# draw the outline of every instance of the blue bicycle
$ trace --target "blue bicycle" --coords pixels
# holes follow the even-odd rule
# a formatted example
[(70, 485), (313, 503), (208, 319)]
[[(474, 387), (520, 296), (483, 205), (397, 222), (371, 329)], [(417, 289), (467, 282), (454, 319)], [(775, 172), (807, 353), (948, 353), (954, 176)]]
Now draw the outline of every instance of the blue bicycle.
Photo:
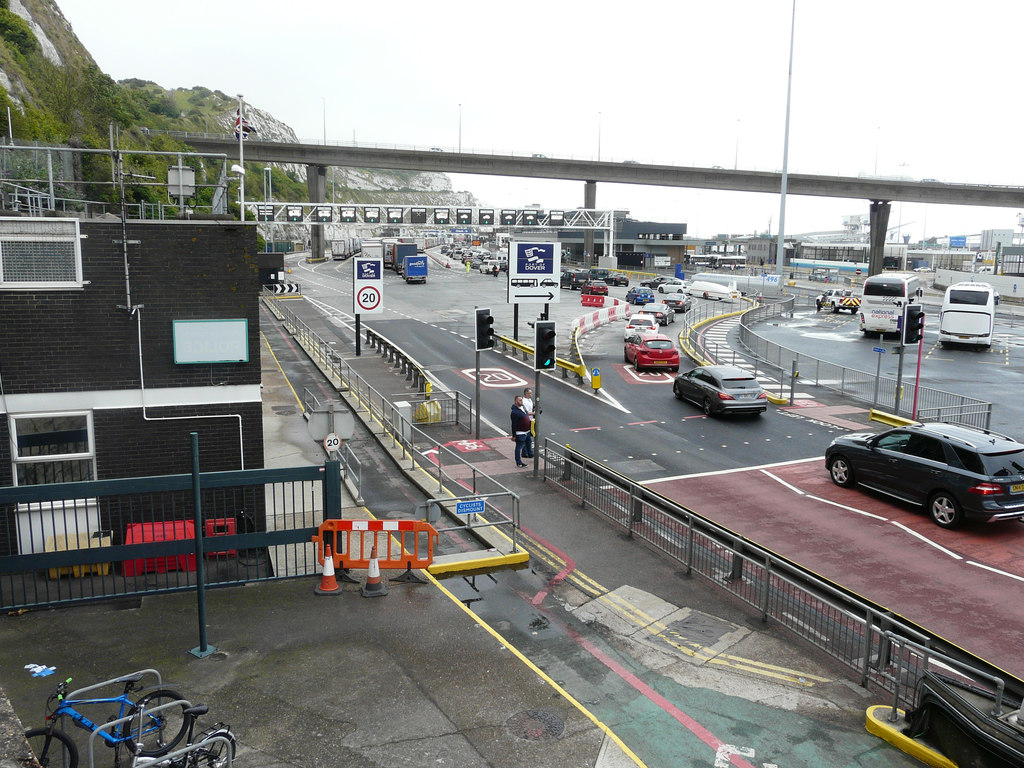
[[(130, 695), (145, 672), (138, 672), (109, 682), (124, 683), (124, 690), (120, 696), (70, 699), (65, 697), (71, 677), (61, 683), (47, 701), (46, 726), (27, 730), (25, 735), (42, 768), (76, 768), (78, 763), (78, 749), (72, 737), (57, 727), (60, 717), (69, 717), (80, 729), (93, 732), (108, 746), (115, 750), (115, 766), (120, 764), (120, 748), (125, 745), (131, 753), (152, 757), (165, 755), (181, 740), (189, 726), (188, 717), (184, 714), (189, 705), (178, 692), (167, 689), (160, 689), (147, 693), (135, 701)], [(105, 722), (129, 718), (125, 722), (105, 728), (89, 719), (75, 708), (90, 705), (117, 705), (117, 712)], [(180, 706), (161, 706), (178, 702)]]

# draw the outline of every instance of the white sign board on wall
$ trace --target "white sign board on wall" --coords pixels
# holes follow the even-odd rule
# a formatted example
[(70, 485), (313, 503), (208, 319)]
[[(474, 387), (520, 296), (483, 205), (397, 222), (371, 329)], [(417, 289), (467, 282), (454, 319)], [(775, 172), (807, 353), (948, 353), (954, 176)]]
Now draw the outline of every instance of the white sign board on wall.
[(175, 364), (224, 363), (249, 362), (248, 339), (248, 326), (247, 319), (237, 319), (185, 320), (172, 321), (174, 358)]

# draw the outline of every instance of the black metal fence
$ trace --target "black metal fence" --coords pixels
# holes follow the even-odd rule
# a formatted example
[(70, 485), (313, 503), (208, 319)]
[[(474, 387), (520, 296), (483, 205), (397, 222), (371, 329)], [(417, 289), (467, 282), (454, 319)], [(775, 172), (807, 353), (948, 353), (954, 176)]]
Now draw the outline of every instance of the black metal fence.
[(199, 568), (207, 585), (224, 585), (318, 573), (319, 568), (311, 538), (325, 517), (340, 517), (340, 468), (336, 461), (320, 466), (200, 474), (200, 509), (197, 515), (192, 475), (180, 475), (0, 488), (0, 519), (4, 520), (7, 546), (0, 558), (0, 610), (5, 610), (194, 588)]

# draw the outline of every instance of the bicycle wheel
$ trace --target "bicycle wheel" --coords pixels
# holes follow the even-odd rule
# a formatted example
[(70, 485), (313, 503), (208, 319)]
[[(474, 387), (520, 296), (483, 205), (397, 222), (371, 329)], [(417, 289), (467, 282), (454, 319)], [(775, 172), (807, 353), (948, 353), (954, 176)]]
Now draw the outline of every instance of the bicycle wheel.
[[(183, 714), (187, 706), (183, 701), (179, 706), (171, 706), (154, 711), (159, 707), (181, 701), (185, 698), (176, 692), (165, 688), (148, 694), (138, 701), (129, 713), (134, 719), (130, 721), (130, 738), (126, 741), (129, 750), (143, 756), (160, 756), (170, 751), (184, 736), (188, 726), (187, 718)], [(141, 714), (141, 723), (137, 716)]]
[[(233, 762), (236, 749), (235, 739), (232, 733), (224, 727), (203, 735), (204, 745), (195, 751), (195, 768), (226, 768), (229, 762), (228, 755)], [(218, 739), (213, 741), (213, 737), (223, 737), (227, 740), (228, 744)]]
[(68, 735), (59, 730), (42, 727), (29, 730), (25, 732), (25, 737), (42, 768), (77, 768), (78, 762), (78, 751), (75, 744)]

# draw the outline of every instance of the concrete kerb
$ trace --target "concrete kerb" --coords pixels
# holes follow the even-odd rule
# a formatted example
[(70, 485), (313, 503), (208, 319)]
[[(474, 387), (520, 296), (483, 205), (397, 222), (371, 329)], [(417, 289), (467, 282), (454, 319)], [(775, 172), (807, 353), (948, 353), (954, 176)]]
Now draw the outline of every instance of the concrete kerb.
[[(386, 425), (375, 418), (372, 407), (362, 401), (362, 394), (356, 390), (340, 388), (336, 383), (338, 381), (327, 361), (320, 356), (317, 349), (310, 350), (304, 339), (297, 337), (300, 346), (318, 369), (336, 389), (341, 397), (386, 452), (391, 455), (398, 467), (415, 486), (429, 498), (433, 498), (437, 490), (437, 478), (418, 463), (401, 442), (388, 439), (391, 435)], [(447, 573), (471, 570), (490, 570), (523, 564), (529, 561), (529, 555), (526, 551), (511, 552), (512, 540), (495, 527), (481, 528), (466, 529), (488, 549), (477, 553), (460, 553), (456, 555), (436, 557), (432, 568), (427, 570), (433, 573)], [(439, 499), (441, 509), (452, 519), (459, 522), (465, 522), (454, 514), (454, 503), (443, 503), (455, 499), (446, 490), (447, 498)], [(387, 375), (394, 375), (389, 368)], [(270, 306), (275, 302), (266, 301)]]

